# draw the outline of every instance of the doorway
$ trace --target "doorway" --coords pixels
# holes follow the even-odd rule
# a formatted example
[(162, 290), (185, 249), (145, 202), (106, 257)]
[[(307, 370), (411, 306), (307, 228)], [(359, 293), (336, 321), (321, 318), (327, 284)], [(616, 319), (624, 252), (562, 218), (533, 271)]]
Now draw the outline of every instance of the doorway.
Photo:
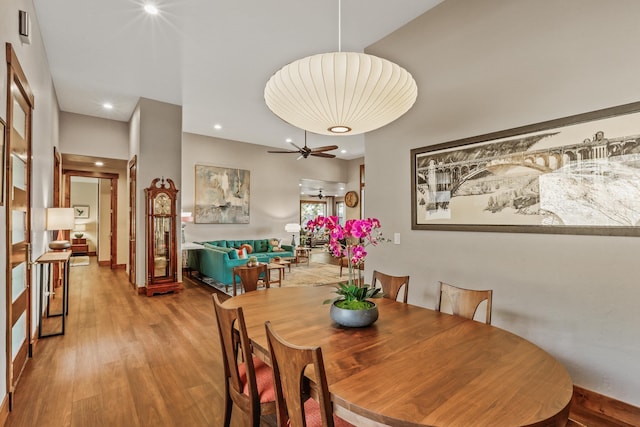
[[(78, 244), (78, 248), (83, 251), (87, 250), (87, 255), (95, 253), (98, 257), (99, 263), (114, 269), (118, 267), (117, 260), (117, 204), (118, 174), (92, 171), (70, 170), (64, 170), (64, 207), (74, 207), (76, 227), (75, 233), (82, 234), (82, 245)], [(77, 192), (82, 188), (83, 195), (79, 197), (72, 196), (72, 181)], [(83, 193), (90, 192), (90, 188), (95, 188), (93, 202), (89, 201), (91, 197)], [(104, 257), (100, 256), (101, 246), (106, 253)], [(107, 244), (100, 244), (105, 241), (106, 239)], [(107, 260), (101, 261), (102, 257)]]

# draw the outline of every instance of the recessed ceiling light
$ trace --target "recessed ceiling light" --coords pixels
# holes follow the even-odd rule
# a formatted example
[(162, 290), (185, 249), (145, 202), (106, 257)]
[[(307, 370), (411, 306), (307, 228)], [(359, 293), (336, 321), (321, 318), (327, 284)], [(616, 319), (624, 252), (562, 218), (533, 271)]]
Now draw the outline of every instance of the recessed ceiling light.
[(157, 15), (159, 12), (158, 8), (155, 5), (148, 3), (144, 6), (145, 13), (146, 12), (151, 15)]
[(109, 110), (113, 109), (113, 105), (112, 104), (107, 102), (103, 104), (103, 108)]
[(339, 188), (341, 191), (345, 189), (344, 187), (341, 187)]
[(219, 124), (214, 124), (214, 129), (219, 130), (223, 127)]
[(343, 154), (347, 153), (347, 150), (346, 149), (342, 149), (341, 152)]
[(294, 141), (290, 138), (286, 138), (285, 142), (290, 143)]
[(93, 164), (95, 164), (95, 166), (102, 166), (105, 164), (101, 161), (97, 161)]

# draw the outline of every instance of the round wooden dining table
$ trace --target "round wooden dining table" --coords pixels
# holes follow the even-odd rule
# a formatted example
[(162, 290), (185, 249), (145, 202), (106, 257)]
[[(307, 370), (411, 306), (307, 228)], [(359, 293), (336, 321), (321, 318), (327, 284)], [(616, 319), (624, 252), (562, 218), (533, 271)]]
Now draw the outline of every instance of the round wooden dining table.
[(329, 306), (322, 302), (335, 296), (333, 286), (304, 287), (272, 288), (244, 294), (227, 300), (224, 305), (228, 307), (242, 307), (249, 335), (257, 355), (270, 362), (264, 324), (268, 319), (280, 335), (292, 344), (321, 347), (335, 413), (358, 426), (564, 426), (567, 422), (573, 390), (572, 381), (565, 368), (548, 353), (526, 340), (500, 328), (408, 304), (382, 299), (375, 300), (379, 307), (379, 318), (372, 326), (364, 328), (343, 328), (329, 318)]

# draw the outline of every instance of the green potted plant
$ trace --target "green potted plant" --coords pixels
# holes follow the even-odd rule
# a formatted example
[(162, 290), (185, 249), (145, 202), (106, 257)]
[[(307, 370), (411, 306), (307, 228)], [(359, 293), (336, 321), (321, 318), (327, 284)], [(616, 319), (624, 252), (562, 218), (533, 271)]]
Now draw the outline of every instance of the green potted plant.
[(258, 260), (256, 256), (250, 256), (248, 259), (247, 265), (250, 266), (257, 266), (258, 264)]
[(370, 298), (379, 298), (383, 296), (380, 288), (371, 287), (368, 285), (358, 286), (352, 283), (342, 283), (337, 286), (335, 293), (337, 293), (338, 297), (324, 301), (325, 304), (331, 304), (330, 313), (330, 318), (340, 325), (350, 327), (362, 327), (369, 326), (377, 320), (378, 316), (378, 307), (374, 302), (367, 300)]

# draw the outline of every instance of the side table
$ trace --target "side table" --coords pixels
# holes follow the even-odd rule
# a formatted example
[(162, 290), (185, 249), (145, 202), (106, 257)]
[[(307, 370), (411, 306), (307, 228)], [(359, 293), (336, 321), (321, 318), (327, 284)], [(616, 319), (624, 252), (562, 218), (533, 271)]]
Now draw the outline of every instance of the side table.
[(187, 275), (192, 278), (192, 269), (188, 266), (187, 262), (188, 252), (194, 250), (204, 249), (204, 246), (194, 242), (185, 242), (181, 244), (182, 256), (182, 268), (187, 270)]
[[(65, 335), (65, 319), (68, 314), (69, 296), (69, 261), (73, 251), (53, 251), (44, 253), (34, 262), (40, 265), (40, 295), (38, 309), (40, 318), (38, 338), (61, 335)], [(45, 269), (45, 265), (49, 266), (59, 263), (63, 265), (63, 272), (62, 289), (63, 293), (62, 298), (62, 312), (54, 314), (50, 313), (51, 295), (55, 295), (52, 288), (51, 273), (50, 268), (47, 269), (47, 274), (46, 292), (44, 283)], [(43, 334), (42, 325), (44, 318), (61, 317), (61, 331), (47, 334)], [(46, 301), (46, 311), (44, 306)]]
[(296, 247), (295, 250), (295, 261), (296, 265), (302, 262), (306, 262), (309, 267), (310, 262), (310, 258), (311, 248), (301, 247)]
[(88, 255), (88, 246), (87, 239), (85, 238), (73, 238), (72, 241), (71, 247), (71, 251), (74, 256), (77, 255)]

